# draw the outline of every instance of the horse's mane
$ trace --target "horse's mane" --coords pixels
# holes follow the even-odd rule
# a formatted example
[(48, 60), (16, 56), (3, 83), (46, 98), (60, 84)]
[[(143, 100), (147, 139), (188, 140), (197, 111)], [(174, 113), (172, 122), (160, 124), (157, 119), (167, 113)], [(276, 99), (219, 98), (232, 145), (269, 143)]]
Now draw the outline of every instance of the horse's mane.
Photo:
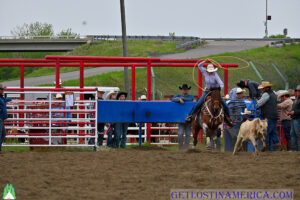
[(220, 94), (220, 90), (216, 89), (217, 90), (212, 90), (211, 93), (211, 98), (214, 100), (220, 100), (221, 98)]

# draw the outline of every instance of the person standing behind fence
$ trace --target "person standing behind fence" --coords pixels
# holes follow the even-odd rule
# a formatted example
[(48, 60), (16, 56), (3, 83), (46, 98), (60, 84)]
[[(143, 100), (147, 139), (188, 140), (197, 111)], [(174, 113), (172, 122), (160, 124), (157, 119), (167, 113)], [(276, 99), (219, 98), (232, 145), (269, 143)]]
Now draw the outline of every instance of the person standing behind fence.
[[(109, 123), (109, 126), (107, 132), (107, 146), (112, 148), (116, 146), (115, 141), (116, 136), (115, 131), (115, 123)], [(106, 100), (116, 100), (116, 94), (118, 94), (114, 91), (110, 91), (106, 96)]]
[(287, 114), (291, 115), (292, 120), (291, 123), (291, 130), (290, 135), (291, 133), (292, 150), (294, 151), (298, 151), (298, 140), (300, 137), (300, 86), (299, 84), (295, 90), (295, 95), (296, 99), (292, 107), (292, 111)]
[(284, 92), (278, 95), (278, 98), (281, 98), (282, 102), (283, 103), (277, 104), (277, 108), (281, 110), (280, 115), (280, 119), (281, 123), (284, 133), (287, 144), (287, 151), (290, 151), (291, 149), (291, 138), (290, 134), (291, 126), (291, 118), (288, 114), (292, 109), (292, 105), (293, 103), (291, 99), (290, 98), (290, 94), (288, 91), (284, 91)]
[(8, 117), (7, 113), (6, 104), (8, 102), (12, 100), (8, 98), (5, 98), (3, 94), (4, 94), (4, 88), (5, 88), (1, 83), (0, 85), (0, 153), (2, 150), (2, 143), (5, 141), (6, 133), (4, 122)]
[[(191, 123), (184, 122), (186, 123), (179, 123), (178, 126), (179, 130), (178, 131), (178, 144), (179, 150), (186, 149), (190, 148), (189, 147), (191, 134)], [(188, 84), (184, 84), (180, 87), (179, 85), (179, 89), (181, 90), (182, 94), (174, 96), (171, 100), (172, 102), (184, 104), (184, 102), (188, 102), (193, 101), (194, 97), (192, 95), (188, 94), (188, 91), (192, 88), (187, 85)]]
[(276, 148), (277, 151), (279, 146), (280, 146), (276, 128), (277, 128), (277, 120), (278, 116), (277, 105), (277, 97), (271, 88), (274, 85), (266, 81), (263, 81), (261, 85), (259, 85), (258, 89), (262, 89), (262, 96), (257, 102), (257, 108), (261, 108), (261, 114), (262, 118), (266, 119), (267, 117), (268, 121), (268, 125), (266, 139), (266, 144), (270, 151), (273, 151), (273, 143)]
[[(128, 127), (128, 123), (116, 123), (115, 126), (116, 139), (115, 140), (116, 144), (116, 148), (119, 148), (119, 146), (124, 149), (126, 147), (127, 131)], [(117, 95), (117, 100), (121, 100), (122, 101), (126, 100), (127, 96), (127, 93), (125, 92), (119, 92)], [(121, 143), (120, 145), (120, 141), (121, 139)]]
[[(101, 123), (97, 122), (97, 130), (98, 140), (98, 144), (96, 145), (101, 146), (103, 145), (104, 134), (104, 131), (105, 123)], [(105, 91), (99, 88), (97, 90), (97, 100), (103, 100), (103, 95), (105, 92)]]

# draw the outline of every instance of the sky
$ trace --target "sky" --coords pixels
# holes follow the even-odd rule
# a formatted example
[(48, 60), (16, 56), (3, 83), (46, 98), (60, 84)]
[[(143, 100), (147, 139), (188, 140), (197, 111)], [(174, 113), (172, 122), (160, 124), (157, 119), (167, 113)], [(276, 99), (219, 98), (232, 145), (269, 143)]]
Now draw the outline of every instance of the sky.
[[(127, 29), (127, 35), (169, 35), (170, 32), (175, 32), (175, 36), (187, 36), (228, 38), (262, 38), (265, 34), (265, 28), (264, 24), (266, 12), (266, 0), (125, 0), (125, 6)], [(85, 1), (63, 0), (0, 0), (0, 36), (10, 36), (12, 31), (16, 26), (20, 26), (25, 23), (29, 24), (37, 21), (52, 24), (54, 28), (55, 34), (70, 27), (74, 33), (78, 33), (82, 36), (87, 35), (121, 35), (121, 27), (120, 4), (120, 0), (83, 0)], [(268, 14), (272, 16), (272, 20), (268, 22), (269, 35), (276, 34), (282, 34), (284, 28), (288, 28), (288, 36), (300, 38), (300, 0), (268, 0)]]

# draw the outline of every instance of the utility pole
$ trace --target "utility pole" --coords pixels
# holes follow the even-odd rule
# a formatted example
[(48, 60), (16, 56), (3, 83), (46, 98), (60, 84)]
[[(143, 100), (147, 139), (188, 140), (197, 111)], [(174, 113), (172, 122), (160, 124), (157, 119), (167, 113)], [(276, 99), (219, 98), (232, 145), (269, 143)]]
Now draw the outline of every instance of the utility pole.
[[(120, 4), (121, 18), (122, 30), (122, 34), (123, 52), (123, 57), (127, 57), (127, 47), (126, 32), (126, 28), (125, 11), (125, 5), (124, 0), (120, 0)], [(125, 90), (128, 94), (129, 97), (130, 95), (129, 78), (128, 67), (124, 67), (124, 74), (125, 86)]]
[(266, 16), (265, 20), (266, 18), (265, 25), (265, 38), (269, 37), (268, 36), (268, 31), (267, 27), (268, 19), (267, 8), (268, 4), (268, 0), (266, 0)]

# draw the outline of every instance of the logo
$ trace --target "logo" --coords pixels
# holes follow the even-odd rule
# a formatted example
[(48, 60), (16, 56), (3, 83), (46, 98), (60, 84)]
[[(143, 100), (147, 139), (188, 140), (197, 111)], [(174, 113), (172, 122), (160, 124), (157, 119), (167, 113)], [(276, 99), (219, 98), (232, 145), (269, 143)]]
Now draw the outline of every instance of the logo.
[(16, 198), (15, 190), (13, 186), (13, 185), (8, 183), (8, 185), (7, 183), (4, 189), (3, 194), (3, 195), (2, 199), (5, 200), (15, 200)]

